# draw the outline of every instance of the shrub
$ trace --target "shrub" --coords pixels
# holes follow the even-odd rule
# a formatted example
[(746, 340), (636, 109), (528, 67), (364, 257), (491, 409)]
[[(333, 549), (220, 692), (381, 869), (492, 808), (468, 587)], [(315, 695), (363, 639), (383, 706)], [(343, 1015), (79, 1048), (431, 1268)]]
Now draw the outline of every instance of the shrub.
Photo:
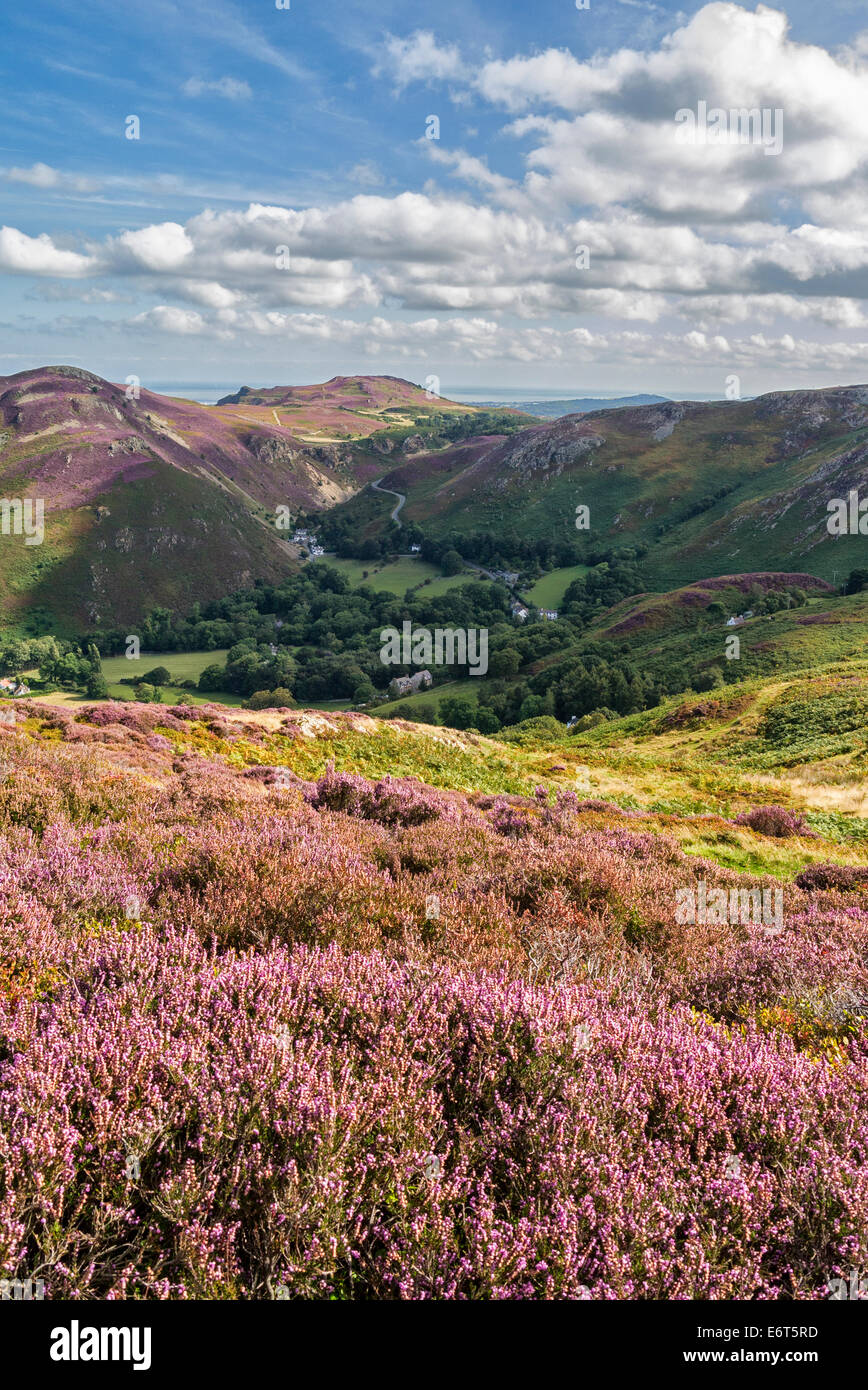
[(446, 808), (446, 799), (420, 784), (409, 779), (393, 779), (388, 777), (372, 785), (367, 779), (351, 774), (334, 772), (333, 764), (317, 783), (315, 792), (308, 799), (315, 808), (339, 811), (388, 824), (413, 825), (441, 816)]
[(100, 700), (108, 698), (108, 686), (104, 677), (101, 672), (93, 671), (88, 675), (85, 690), (88, 699)]
[(225, 667), (213, 662), (204, 668), (199, 677), (197, 690), (207, 692), (223, 690), (226, 677)]
[(599, 708), (579, 718), (569, 731), (572, 735), (598, 727), (600, 724), (617, 719), (618, 715), (614, 711), (604, 708)]
[(831, 864), (815, 864), (801, 871), (796, 877), (795, 882), (801, 888), (807, 890), (824, 890), (851, 891), (868, 888), (868, 866), (842, 866)]
[(734, 824), (747, 826), (757, 833), (776, 838), (787, 838), (795, 836), (809, 836), (813, 835), (802, 816), (779, 805), (771, 805), (755, 808), (748, 812), (744, 812), (735, 817)]
[(501, 731), (500, 737), (506, 741), (520, 741), (525, 738), (536, 738), (542, 740), (559, 738), (565, 733), (565, 725), (553, 716), (549, 715), (540, 715), (524, 720), (517, 725), (509, 726)]
[(269, 691), (257, 691), (244, 702), (244, 708), (252, 710), (259, 710), (269, 708), (295, 708), (295, 702), (291, 693), (287, 688), (279, 687)]

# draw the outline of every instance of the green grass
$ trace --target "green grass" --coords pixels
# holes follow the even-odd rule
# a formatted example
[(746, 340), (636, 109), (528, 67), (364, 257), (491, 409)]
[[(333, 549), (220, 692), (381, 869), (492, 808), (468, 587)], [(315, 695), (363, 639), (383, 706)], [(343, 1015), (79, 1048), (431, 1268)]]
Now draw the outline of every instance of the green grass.
[[(461, 574), (447, 577), (442, 575), (437, 566), (413, 557), (404, 557), (385, 565), (377, 561), (362, 561), (329, 557), (312, 563), (326, 563), (345, 576), (353, 588), (365, 584), (376, 591), (387, 592), (403, 598), (408, 588), (425, 583), (424, 594), (428, 596), (436, 596), (446, 592), (460, 584), (470, 582), (475, 576), (471, 574)], [(368, 578), (362, 578), (366, 571)]]
[(415, 706), (435, 705), (438, 709), (440, 700), (445, 697), (461, 696), (475, 703), (481, 677), (448, 682), (429, 690), (402, 697), (395, 701), (385, 702), (366, 712), (376, 717), (385, 717), (397, 704)]
[(145, 675), (157, 666), (164, 666), (170, 673), (173, 682), (162, 686), (163, 703), (174, 704), (180, 702), (194, 704), (217, 702), (236, 707), (242, 704), (242, 697), (224, 692), (194, 692), (180, 687), (180, 682), (187, 680), (198, 680), (203, 670), (211, 664), (224, 665), (228, 649), (222, 649), (173, 653), (141, 653), (137, 660), (131, 660), (123, 656), (103, 658), (102, 669), (107, 682), (110, 699), (129, 699), (132, 694), (131, 686), (120, 683), (123, 678)]
[(168, 670), (175, 682), (198, 679), (204, 669), (211, 664), (224, 665), (228, 649), (171, 653), (152, 653), (142, 652), (136, 661), (122, 656), (102, 658), (102, 670), (108, 685), (116, 684), (123, 678), (141, 677), (154, 667), (163, 666)]
[(580, 564), (556, 569), (541, 577), (524, 595), (534, 606), (552, 609), (557, 609), (562, 601), (568, 587), (576, 579), (585, 575), (590, 566)]
[(354, 588), (364, 582), (369, 582), (362, 579), (363, 572), (367, 572), (370, 578), (379, 563), (378, 561), (362, 561), (328, 555), (311, 561), (310, 564), (325, 564), (345, 576)]
[(433, 786), (468, 791), (530, 793), (539, 780), (533, 781), (511, 749), (486, 740), (483, 753), (471, 743), (464, 747), (445, 742), (440, 731), (428, 733), (423, 725), (411, 736), (385, 723), (375, 734), (342, 731), (339, 736), (308, 738), (292, 740), (277, 734), (270, 735), (263, 745), (245, 750), (240, 741), (235, 750), (242, 756), (249, 751), (248, 761), (286, 764), (304, 778), (315, 779), (322, 775), (331, 761), (338, 771), (351, 771), (375, 779), (387, 774), (400, 777), (415, 777)]
[[(206, 694), (165, 686), (162, 690), (162, 703), (168, 705), (180, 704), (193, 705), (216, 703), (238, 708), (242, 705), (242, 697), (224, 692)], [(57, 690), (47, 694), (34, 693), (30, 698), (39, 703), (64, 706), (80, 706), (104, 703), (106, 701), (95, 701), (90, 699), (80, 691)], [(134, 697), (131, 687), (113, 683), (108, 685), (108, 699), (112, 701), (133, 701)]]
[[(194, 705), (212, 703), (217, 703), (240, 708), (244, 697), (226, 692), (201, 693), (164, 685), (161, 689), (163, 704), (189, 704)], [(118, 684), (108, 684), (109, 698), (119, 700), (128, 700), (133, 697), (131, 687)]]

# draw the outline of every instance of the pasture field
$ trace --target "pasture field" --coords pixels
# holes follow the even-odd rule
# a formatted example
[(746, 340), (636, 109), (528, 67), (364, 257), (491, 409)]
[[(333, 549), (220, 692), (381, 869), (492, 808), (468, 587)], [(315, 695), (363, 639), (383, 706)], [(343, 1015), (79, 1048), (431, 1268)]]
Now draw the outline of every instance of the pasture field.
[(579, 564), (573, 566), (555, 569), (544, 575), (530, 588), (524, 592), (524, 597), (532, 604), (537, 607), (557, 609), (562, 601), (568, 587), (577, 578), (584, 576), (590, 568), (586, 565)]
[(471, 582), (475, 575), (469, 572), (453, 576), (444, 576), (437, 566), (410, 556), (403, 556), (391, 563), (382, 565), (375, 561), (368, 562), (326, 556), (312, 563), (326, 563), (346, 576), (353, 588), (364, 584), (377, 591), (382, 591), (403, 597), (409, 588), (424, 583), (423, 593), (427, 596), (435, 596), (445, 593), (463, 583)]
[(402, 697), (395, 701), (385, 701), (368, 711), (375, 717), (387, 717), (389, 712), (397, 704), (414, 706), (433, 704), (439, 708), (439, 701), (444, 698), (459, 696), (475, 702), (481, 678), (471, 677), (464, 680), (451, 681), (425, 691)]
[(198, 680), (203, 670), (211, 664), (223, 665), (228, 649), (222, 648), (206, 651), (155, 653), (141, 652), (137, 662), (122, 656), (104, 657), (101, 664), (103, 673), (109, 685), (119, 682), (123, 678), (144, 674), (158, 666), (163, 666), (169, 671), (175, 682), (191, 679)]

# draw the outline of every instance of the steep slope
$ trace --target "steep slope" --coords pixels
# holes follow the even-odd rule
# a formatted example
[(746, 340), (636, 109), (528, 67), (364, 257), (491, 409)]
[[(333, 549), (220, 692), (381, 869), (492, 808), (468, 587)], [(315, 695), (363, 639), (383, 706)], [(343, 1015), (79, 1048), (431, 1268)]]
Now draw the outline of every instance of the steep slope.
[[(705, 676), (716, 671), (734, 680), (799, 669), (819, 668), (833, 661), (864, 659), (868, 617), (868, 591), (843, 597), (824, 582), (804, 573), (759, 573), (707, 579), (674, 591), (633, 596), (618, 603), (592, 622), (575, 645), (567, 646), (538, 662), (535, 670), (554, 674), (602, 647), (631, 662), (645, 674), (661, 678), (678, 673), (685, 689), (696, 681), (698, 691)], [(771, 613), (760, 611), (733, 628), (718, 611), (708, 614), (709, 604), (719, 603), (727, 616), (747, 611), (758, 595), (801, 588), (806, 601)], [(739, 638), (736, 649), (729, 646), (732, 636)]]
[[(827, 503), (856, 489), (868, 497), (868, 386), (778, 393), (747, 401), (703, 403), (679, 402), (569, 416), (503, 437), (474, 440), (470, 457), (465, 445), (417, 458), (386, 475), (382, 483), (408, 495), (403, 519), (418, 522), (431, 532), (515, 529), (520, 535), (560, 539), (586, 537), (589, 547), (650, 546), (648, 567), (654, 582), (664, 588), (716, 574), (753, 569), (808, 569), (829, 578), (865, 561), (865, 536), (829, 536)], [(576, 506), (590, 507), (590, 530), (576, 533)]]
[(124, 389), (78, 368), (60, 366), (35, 370), (0, 379), (0, 482), (4, 497), (43, 499), (45, 512), (44, 543), (28, 545), (23, 535), (0, 536), (0, 594), (5, 618), (15, 620), (27, 609), (40, 608), (60, 627), (134, 621), (143, 608), (158, 603), (188, 607), (191, 602), (216, 597), (242, 582), (279, 576), (295, 556), (272, 524), (275, 506), (320, 507), (345, 498), (348, 489), (334, 472), (285, 429), (184, 402), (171, 401), (142, 390), (138, 399), (128, 399)]

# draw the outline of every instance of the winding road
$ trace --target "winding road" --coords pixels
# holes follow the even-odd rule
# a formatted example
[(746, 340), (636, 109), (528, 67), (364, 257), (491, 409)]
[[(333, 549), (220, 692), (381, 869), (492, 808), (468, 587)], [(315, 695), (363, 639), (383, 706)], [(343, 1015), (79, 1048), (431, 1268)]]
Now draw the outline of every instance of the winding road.
[(392, 489), (384, 488), (380, 486), (382, 479), (371, 482), (370, 486), (375, 490), (395, 496), (399, 498), (398, 503), (391, 513), (390, 519), (397, 522), (400, 511), (406, 501), (406, 496)]

